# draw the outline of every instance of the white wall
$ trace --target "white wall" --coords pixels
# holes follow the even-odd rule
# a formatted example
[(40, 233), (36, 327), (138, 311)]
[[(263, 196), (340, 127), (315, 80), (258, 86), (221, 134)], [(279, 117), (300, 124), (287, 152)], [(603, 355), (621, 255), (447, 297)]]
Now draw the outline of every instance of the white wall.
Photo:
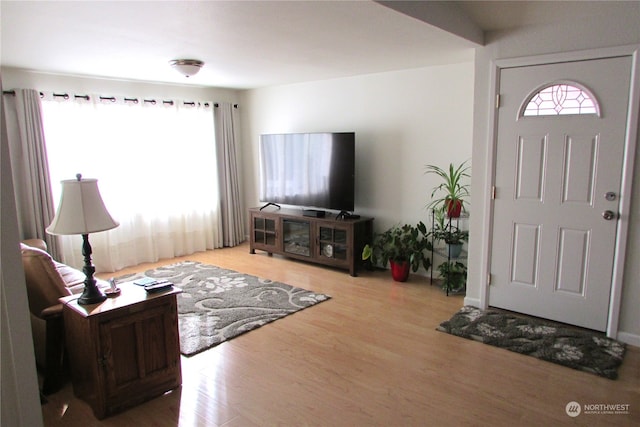
[[(486, 47), (477, 49), (476, 55), (475, 74), (473, 152), (472, 202), (475, 208), (471, 221), (470, 251), (473, 255), (469, 260), (469, 278), (466, 303), (478, 302), (484, 290), (485, 277), (482, 272), (484, 260), (488, 259), (487, 248), (479, 237), (485, 228), (488, 213), (483, 206), (488, 197), (488, 185), (492, 177), (486, 167), (491, 154), (489, 146), (489, 112), (492, 107), (493, 95), (490, 91), (490, 77), (491, 61), (499, 59), (628, 45), (640, 43), (640, 33), (637, 26), (640, 21), (640, 5), (636, 2), (629, 2), (626, 9), (614, 8), (611, 14), (599, 16), (591, 22), (569, 23), (552, 26), (529, 27), (488, 34)], [(640, 266), (637, 262), (640, 257), (640, 197), (634, 197), (632, 203), (621, 311), (618, 338), (640, 346), (640, 310), (637, 305), (640, 300)], [(636, 196), (640, 190), (640, 161), (636, 158), (635, 167), (634, 190)]]
[(243, 118), (243, 150), (246, 206), (259, 206), (258, 191), (258, 143), (260, 134), (269, 133), (336, 131), (354, 131), (356, 135), (356, 190), (355, 213), (375, 217), (374, 228), (380, 230), (396, 223), (415, 223), (427, 220), (426, 204), (430, 201), (431, 188), (436, 182), (433, 177), (424, 175), (424, 165), (431, 164), (446, 166), (451, 162), (458, 163), (471, 158), (473, 95), (473, 61), (463, 63), (274, 87), (245, 91), (241, 103), (246, 114)]

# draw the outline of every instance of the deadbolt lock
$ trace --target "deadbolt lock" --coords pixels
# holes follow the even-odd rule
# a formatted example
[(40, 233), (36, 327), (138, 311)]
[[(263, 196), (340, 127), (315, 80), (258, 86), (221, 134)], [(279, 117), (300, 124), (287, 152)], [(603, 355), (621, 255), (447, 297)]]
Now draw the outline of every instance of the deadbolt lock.
[(612, 201), (616, 200), (616, 193), (610, 191), (605, 193), (605, 199), (608, 201)]

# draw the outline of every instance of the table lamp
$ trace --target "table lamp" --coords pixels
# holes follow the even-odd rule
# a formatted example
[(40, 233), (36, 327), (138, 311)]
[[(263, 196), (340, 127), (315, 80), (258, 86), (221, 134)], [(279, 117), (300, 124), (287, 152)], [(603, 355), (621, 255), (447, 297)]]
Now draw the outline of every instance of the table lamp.
[(77, 303), (84, 305), (100, 303), (106, 299), (105, 295), (97, 286), (94, 277), (95, 269), (91, 259), (92, 249), (89, 243), (88, 234), (112, 229), (120, 225), (109, 214), (98, 190), (97, 179), (82, 179), (81, 174), (76, 174), (76, 180), (61, 180), (62, 190), (60, 202), (52, 223), (45, 229), (49, 233), (55, 235), (71, 235), (82, 234), (83, 240), (82, 253), (84, 257), (84, 263), (83, 272), (85, 273), (84, 290)]

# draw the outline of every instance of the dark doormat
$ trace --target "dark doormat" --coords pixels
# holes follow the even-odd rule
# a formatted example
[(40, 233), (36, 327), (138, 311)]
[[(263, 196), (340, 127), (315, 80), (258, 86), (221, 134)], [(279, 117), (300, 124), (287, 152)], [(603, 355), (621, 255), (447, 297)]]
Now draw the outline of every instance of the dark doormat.
[(625, 351), (625, 344), (606, 337), (603, 333), (573, 327), (563, 324), (492, 309), (483, 310), (470, 306), (465, 306), (449, 320), (441, 323), (437, 330), (502, 348), (601, 376), (611, 379), (617, 379), (617, 367), (622, 363)]

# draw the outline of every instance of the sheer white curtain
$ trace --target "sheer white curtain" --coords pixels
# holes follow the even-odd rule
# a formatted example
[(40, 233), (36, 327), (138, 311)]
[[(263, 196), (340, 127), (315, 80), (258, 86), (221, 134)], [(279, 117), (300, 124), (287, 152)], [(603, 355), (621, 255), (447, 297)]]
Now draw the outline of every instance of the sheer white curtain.
[[(191, 105), (176, 101), (171, 104), (159, 101), (154, 104), (143, 102), (136, 103), (122, 99), (100, 100), (100, 96), (90, 96), (90, 99), (60, 100), (48, 93), (43, 101), (43, 118), (54, 200), (58, 203), (61, 187), (59, 182), (64, 179), (74, 179), (77, 172), (88, 178), (96, 178), (107, 209), (121, 225), (116, 229), (91, 235), (90, 240), (93, 250), (93, 260), (97, 271), (115, 271), (124, 267), (192, 253), (222, 246), (222, 239), (216, 165), (216, 155), (212, 105), (199, 103)], [(64, 236), (61, 240), (63, 262), (75, 266), (83, 266), (80, 236)]]

